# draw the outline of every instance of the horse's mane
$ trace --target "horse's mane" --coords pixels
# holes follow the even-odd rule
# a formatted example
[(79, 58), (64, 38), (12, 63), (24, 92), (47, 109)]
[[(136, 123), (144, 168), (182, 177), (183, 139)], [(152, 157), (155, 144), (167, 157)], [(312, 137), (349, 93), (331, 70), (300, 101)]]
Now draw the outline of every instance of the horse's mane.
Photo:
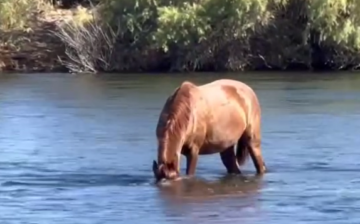
[(162, 158), (160, 159), (169, 163), (174, 161), (168, 161), (175, 157), (175, 148), (181, 139), (188, 128), (189, 122), (191, 118), (191, 89), (195, 86), (192, 82), (184, 81), (174, 92), (167, 101), (165, 105), (165, 113), (167, 113), (166, 119), (162, 121), (165, 122), (163, 127), (162, 136), (163, 149), (164, 151), (160, 153)]

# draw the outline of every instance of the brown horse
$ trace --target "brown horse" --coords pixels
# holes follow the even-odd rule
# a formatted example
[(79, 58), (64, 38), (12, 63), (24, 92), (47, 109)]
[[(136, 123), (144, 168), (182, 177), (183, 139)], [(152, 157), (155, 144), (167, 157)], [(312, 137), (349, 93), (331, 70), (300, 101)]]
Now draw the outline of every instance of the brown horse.
[(156, 132), (158, 143), (158, 161), (153, 161), (153, 169), (154, 175), (157, 181), (164, 179), (174, 179), (180, 176), (180, 160), (181, 154), (185, 156), (187, 160), (186, 175), (194, 175), (199, 155), (219, 153), (223, 164), (226, 168), (228, 173), (241, 173), (238, 166), (244, 164), (247, 158), (250, 154), (258, 174), (262, 174), (267, 170), (261, 154), (261, 108), (257, 97), (252, 88), (241, 82), (228, 79), (222, 79), (204, 85), (198, 86), (188, 81), (184, 81), (167, 100), (161, 112), (157, 126)]

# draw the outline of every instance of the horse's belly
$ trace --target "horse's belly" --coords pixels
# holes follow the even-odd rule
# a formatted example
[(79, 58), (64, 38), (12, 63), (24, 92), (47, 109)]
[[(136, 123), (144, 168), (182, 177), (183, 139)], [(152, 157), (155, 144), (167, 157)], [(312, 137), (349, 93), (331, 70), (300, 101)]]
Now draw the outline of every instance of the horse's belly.
[(223, 142), (218, 142), (208, 143), (202, 146), (199, 151), (199, 154), (202, 155), (212, 154), (219, 153), (230, 147), (234, 146), (237, 142), (238, 141), (221, 141)]
[(205, 143), (200, 149), (200, 154), (209, 154), (218, 153), (224, 151), (224, 150), (237, 144), (243, 133), (245, 128), (243, 122), (237, 122), (239, 123), (232, 121), (234, 122), (224, 123), (219, 123), (219, 125), (212, 127), (212, 129), (210, 133), (208, 133), (206, 138)]

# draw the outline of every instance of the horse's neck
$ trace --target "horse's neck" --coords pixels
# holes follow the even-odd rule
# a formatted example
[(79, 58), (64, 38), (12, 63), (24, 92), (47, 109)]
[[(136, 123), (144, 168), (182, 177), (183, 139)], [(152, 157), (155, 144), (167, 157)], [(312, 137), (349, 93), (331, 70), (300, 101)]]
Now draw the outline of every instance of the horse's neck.
[[(173, 160), (174, 155), (176, 158), (180, 156), (181, 150), (187, 139), (188, 133), (190, 133), (193, 127), (194, 115), (194, 106), (196, 106), (196, 100), (194, 100), (189, 91), (193, 91), (194, 85), (190, 83), (184, 83), (181, 88), (177, 91), (173, 97), (177, 97), (176, 94), (190, 94), (190, 96), (184, 98), (184, 100), (187, 100), (185, 106), (178, 115), (177, 117), (173, 118), (175, 120), (167, 120), (170, 121), (170, 125), (172, 128), (166, 130), (164, 134), (165, 139), (163, 147), (163, 158), (167, 161)], [(179, 92), (183, 90), (185, 92)], [(176, 101), (178, 99), (172, 99)], [(171, 103), (175, 103), (174, 101)]]
[(185, 135), (174, 134), (169, 132), (170, 131), (166, 131), (159, 146), (160, 147), (159, 151), (161, 152), (159, 155), (159, 161), (161, 161), (165, 163), (169, 163), (174, 162), (175, 159), (176, 161), (179, 154), (180, 154), (184, 138)]
[[(199, 91), (198, 98), (195, 102), (195, 103), (192, 107), (192, 118), (193, 122), (190, 122), (195, 126), (204, 121), (205, 121), (210, 111), (208, 110), (212, 108), (208, 106), (208, 100), (206, 97), (206, 96), (201, 95), (201, 91), (200, 93)], [(193, 128), (195, 128), (194, 126)]]
[(206, 100), (202, 99), (199, 97), (192, 106), (192, 111), (187, 130), (185, 140), (185, 144), (189, 146), (190, 147), (198, 147), (197, 144), (199, 143), (199, 139), (205, 138), (207, 126), (208, 116), (208, 108), (206, 104)]

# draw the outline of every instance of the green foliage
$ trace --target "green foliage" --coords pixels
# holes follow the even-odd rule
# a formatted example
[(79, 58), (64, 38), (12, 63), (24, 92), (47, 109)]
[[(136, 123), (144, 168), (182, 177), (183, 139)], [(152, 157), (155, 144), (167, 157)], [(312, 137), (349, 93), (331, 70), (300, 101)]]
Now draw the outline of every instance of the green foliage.
[[(117, 30), (112, 63), (120, 64), (118, 70), (145, 70), (160, 69), (181, 71), (188, 70), (242, 70), (248, 68), (276, 68), (285, 69), (291, 65), (297, 64), (307, 68), (328, 66), (334, 69), (345, 66), (355, 67), (360, 63), (359, 53), (360, 43), (360, 1), (352, 0), (221, 0), (102, 0), (97, 8), (97, 20), (102, 22), (104, 29), (108, 29), (108, 23), (112, 30)], [(104, 69), (99, 67), (99, 71)]]
[(186, 2), (178, 6), (163, 6), (158, 8), (158, 28), (154, 35), (156, 42), (166, 50), (174, 43), (185, 46), (190, 46), (205, 40), (216, 32), (216, 35), (221, 35), (222, 28), (228, 26), (233, 28), (232, 36), (235, 37), (245, 36), (248, 30), (253, 30), (258, 22), (262, 22), (266, 23), (269, 17), (269, 13), (267, 10), (267, 0), (258, 1), (244, 0), (224, 0), (219, 4), (219, 0), (204, 0), (199, 4), (193, 4)]
[(360, 2), (357, 0), (318, 0), (316, 1), (309, 1), (309, 8), (308, 13), (311, 23), (312, 27), (317, 30), (321, 33), (321, 40), (324, 41), (329, 40), (350, 48), (360, 49)]

